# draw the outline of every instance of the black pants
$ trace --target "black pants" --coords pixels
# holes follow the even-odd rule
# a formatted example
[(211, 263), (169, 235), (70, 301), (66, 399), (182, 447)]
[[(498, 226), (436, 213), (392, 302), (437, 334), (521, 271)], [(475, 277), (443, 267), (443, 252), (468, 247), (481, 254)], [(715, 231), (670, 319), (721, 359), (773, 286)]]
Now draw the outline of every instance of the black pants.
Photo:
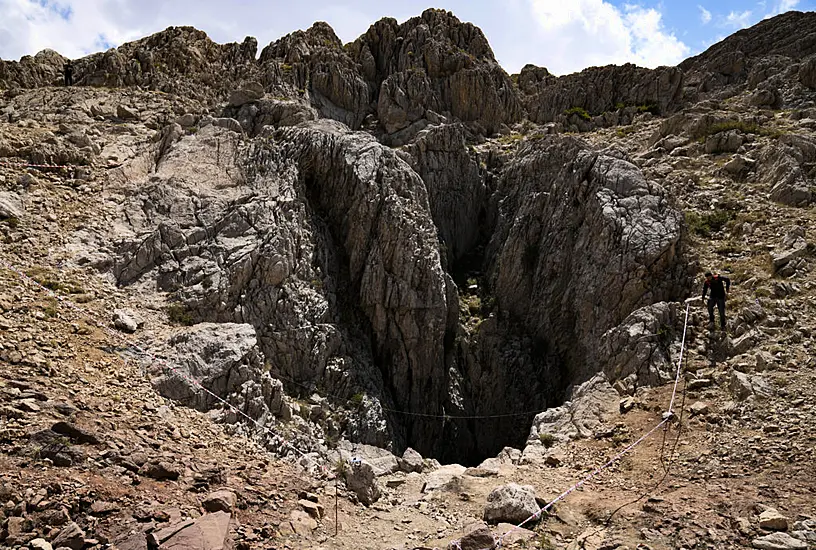
[(717, 308), (719, 312), (720, 322), (721, 328), (725, 328), (726, 324), (725, 317), (725, 298), (719, 298), (709, 297), (707, 304), (709, 315), (709, 322), (713, 325), (715, 321), (714, 316), (714, 308), (716, 303)]
[(64, 84), (67, 88), (67, 86), (72, 86), (73, 84), (73, 78), (71, 74), (65, 74), (64, 77)]

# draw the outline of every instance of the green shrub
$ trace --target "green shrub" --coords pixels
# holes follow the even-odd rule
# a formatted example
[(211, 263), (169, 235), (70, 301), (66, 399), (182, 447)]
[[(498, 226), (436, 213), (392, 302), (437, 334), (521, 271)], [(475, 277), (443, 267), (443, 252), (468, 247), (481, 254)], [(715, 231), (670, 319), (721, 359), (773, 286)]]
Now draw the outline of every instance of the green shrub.
[(702, 237), (709, 237), (714, 233), (718, 232), (735, 217), (735, 213), (729, 210), (722, 209), (718, 209), (701, 215), (692, 211), (686, 212), (685, 217), (686, 223), (691, 232)]
[(706, 137), (725, 131), (738, 130), (743, 133), (750, 134), (773, 137), (778, 137), (782, 135), (782, 132), (778, 130), (765, 128), (761, 127), (755, 123), (738, 120), (729, 120), (723, 122), (714, 124), (708, 127), (701, 129), (694, 137), (700, 141), (704, 141)]
[(364, 394), (362, 393), (355, 393), (349, 400), (349, 401), (354, 407), (359, 408), (362, 404), (364, 398)]
[(591, 116), (584, 108), (580, 107), (573, 107), (566, 110), (564, 114), (569, 117), (573, 115), (577, 115), (580, 118), (587, 121), (591, 121)]
[(168, 306), (166, 310), (170, 323), (186, 326), (192, 326), (195, 322), (192, 313), (188, 307), (183, 304), (175, 303)]
[(557, 439), (553, 434), (547, 433), (539, 433), (539, 439), (543, 446), (547, 448), (552, 447), (556, 443)]
[(656, 116), (660, 115), (659, 107), (655, 104), (649, 104), (645, 105), (641, 105), (636, 108), (637, 112), (640, 113), (648, 112)]
[(3, 219), (2, 221), (11, 228), (14, 229), (18, 227), (20, 223), (19, 219), (15, 217), (12, 217), (14, 216)]

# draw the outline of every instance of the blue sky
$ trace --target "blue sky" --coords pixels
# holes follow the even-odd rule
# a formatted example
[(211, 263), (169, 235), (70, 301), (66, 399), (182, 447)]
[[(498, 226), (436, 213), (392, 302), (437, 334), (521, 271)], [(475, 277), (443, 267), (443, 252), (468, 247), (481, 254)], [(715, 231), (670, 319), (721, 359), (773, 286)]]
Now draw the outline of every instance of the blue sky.
[(500, 63), (510, 72), (518, 72), (526, 62), (546, 67), (556, 74), (575, 72), (588, 66), (630, 62), (649, 67), (679, 63), (732, 33), (766, 18), (790, 10), (816, 10), (816, 0), (688, 0), (440, 0), (432, 4), (413, 0), (385, 2), (381, 0), (311, 0), (307, 2), (263, 0), (0, 0), (0, 59), (15, 59), (50, 47), (72, 59), (156, 32), (171, 25), (192, 25), (207, 32), (217, 42), (241, 41), (246, 35), (256, 36), (261, 47), (289, 32), (310, 26), (317, 19), (329, 22), (344, 42), (353, 40), (378, 19), (387, 15), (403, 21), (432, 6), (453, 11), (460, 19), (474, 23), (484, 31)]

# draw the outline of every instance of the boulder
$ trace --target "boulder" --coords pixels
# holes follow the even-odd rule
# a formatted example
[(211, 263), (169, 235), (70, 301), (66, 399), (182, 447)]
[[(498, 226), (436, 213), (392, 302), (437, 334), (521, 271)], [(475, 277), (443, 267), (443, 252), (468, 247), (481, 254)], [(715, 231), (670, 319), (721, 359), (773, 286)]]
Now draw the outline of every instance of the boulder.
[(203, 508), (208, 512), (216, 512), (221, 511), (231, 513), (235, 508), (237, 501), (236, 495), (233, 491), (226, 489), (222, 489), (208, 494), (202, 502)]
[(233, 547), (229, 535), (231, 518), (229, 513), (221, 511), (210, 514), (206, 514), (195, 520), (190, 520), (155, 531), (148, 535), (148, 547), (160, 550), (191, 549), (226, 550)]
[(120, 309), (116, 309), (114, 312), (113, 321), (114, 327), (123, 332), (130, 333), (134, 333), (139, 328), (140, 324), (134, 317), (133, 313), (129, 311)]
[(796, 539), (785, 533), (777, 532), (756, 538), (752, 540), (752, 547), (761, 550), (808, 550), (808, 545), (806, 542)]
[(176, 480), (183, 473), (183, 469), (180, 466), (170, 462), (161, 460), (148, 461), (140, 467), (138, 471), (138, 474), (160, 481), (167, 480)]
[(375, 472), (372, 466), (368, 462), (357, 460), (350, 463), (345, 472), (345, 478), (346, 484), (349, 490), (355, 493), (359, 501), (368, 507), (379, 499), (382, 492), (380, 487), (376, 480)]
[(768, 508), (759, 515), (759, 526), (763, 529), (773, 531), (787, 531), (789, 526), (789, 519), (773, 508)]
[(494, 489), (488, 496), (484, 512), (484, 520), (490, 523), (508, 522), (518, 524), (539, 512), (539, 507), (536, 501), (535, 489), (531, 486), (522, 486), (512, 483)]
[(247, 103), (261, 99), (265, 93), (262, 85), (256, 82), (249, 82), (241, 88), (233, 91), (230, 96), (229, 101), (229, 105), (235, 107), (239, 107)]
[(139, 120), (140, 116), (138, 111), (129, 106), (122, 104), (118, 104), (116, 110), (116, 116), (123, 120), (130, 120), (132, 121)]
[(617, 412), (618, 394), (609, 384), (604, 373), (599, 373), (587, 382), (573, 389), (569, 398), (563, 405), (549, 409), (535, 416), (528, 440), (528, 444), (538, 442), (543, 434), (549, 437), (564, 441), (572, 439), (591, 438), (603, 428), (606, 418)]
[(61, 530), (52, 542), (52, 546), (58, 549), (62, 547), (69, 548), (72, 550), (81, 550), (85, 544), (85, 533), (75, 522), (71, 522)]
[(811, 56), (800, 64), (798, 75), (799, 81), (805, 86), (811, 89), (816, 89), (816, 56)]
[(464, 535), (457, 541), (452, 543), (448, 546), (448, 550), (480, 550), (493, 548), (495, 543), (494, 538), (488, 526), (479, 523), (468, 525), (464, 530)]
[(409, 447), (404, 452), (402, 456), (399, 460), (399, 465), (401, 470), (407, 473), (416, 472), (422, 472), (424, 465), (423, 457), (416, 451)]
[(19, 219), (23, 217), (23, 213), (24, 211), (22, 202), (16, 193), (5, 191), (0, 191), (0, 219), (7, 219), (12, 218)]

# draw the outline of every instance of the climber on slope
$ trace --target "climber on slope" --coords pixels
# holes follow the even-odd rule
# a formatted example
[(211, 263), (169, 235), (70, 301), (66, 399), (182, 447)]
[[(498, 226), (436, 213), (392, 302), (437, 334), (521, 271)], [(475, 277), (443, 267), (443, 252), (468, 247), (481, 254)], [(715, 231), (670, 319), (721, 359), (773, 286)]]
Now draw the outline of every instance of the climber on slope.
[(709, 326), (713, 327), (715, 322), (714, 313), (714, 307), (717, 306), (719, 313), (721, 330), (725, 330), (726, 326), (725, 315), (725, 306), (726, 298), (730, 289), (730, 278), (719, 275), (714, 275), (710, 272), (705, 272), (705, 281), (703, 287), (702, 298), (704, 302), (707, 294), (710, 289), (710, 296), (707, 304), (709, 315)]

